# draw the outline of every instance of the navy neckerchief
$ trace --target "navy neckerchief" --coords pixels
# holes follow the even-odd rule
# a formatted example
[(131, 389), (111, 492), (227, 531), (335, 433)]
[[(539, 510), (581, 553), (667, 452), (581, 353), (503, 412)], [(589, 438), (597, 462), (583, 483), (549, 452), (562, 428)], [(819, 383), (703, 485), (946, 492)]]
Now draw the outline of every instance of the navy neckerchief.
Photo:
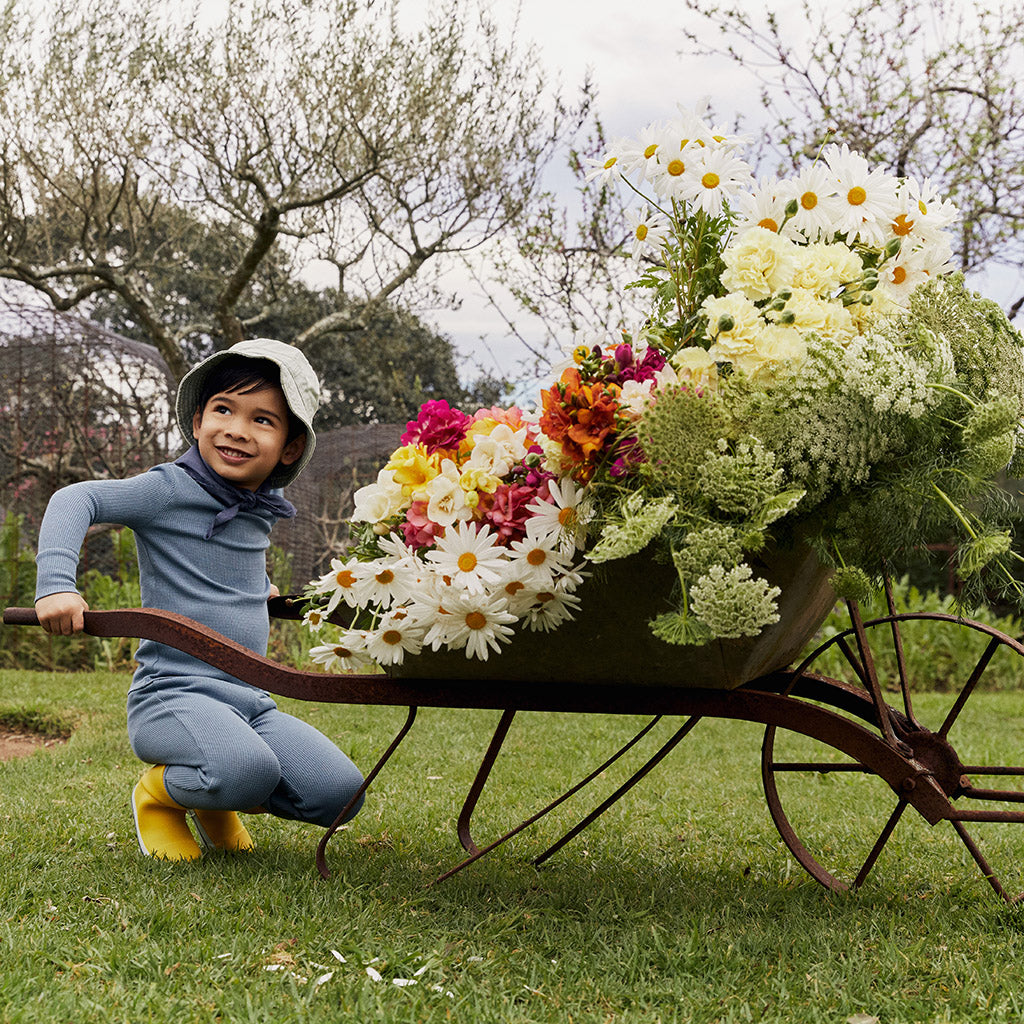
[(200, 454), (197, 445), (193, 446), (173, 464), (179, 466), (208, 493), (225, 506), (215, 517), (208, 528), (205, 539), (209, 539), (223, 528), (242, 510), (271, 518), (293, 518), (296, 514), (295, 507), (265, 484), (255, 491), (236, 487), (211, 469)]

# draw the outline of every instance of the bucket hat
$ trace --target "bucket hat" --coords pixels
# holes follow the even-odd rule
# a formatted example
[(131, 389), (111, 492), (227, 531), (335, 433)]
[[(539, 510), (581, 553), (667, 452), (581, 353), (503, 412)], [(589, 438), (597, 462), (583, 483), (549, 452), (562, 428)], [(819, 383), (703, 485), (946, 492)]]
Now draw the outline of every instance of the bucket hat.
[(278, 467), (266, 481), (271, 487), (280, 488), (291, 482), (307, 464), (313, 453), (316, 441), (312, 421), (319, 404), (320, 383), (304, 354), (293, 346), (269, 338), (258, 338), (239, 342), (227, 349), (215, 353), (194, 367), (182, 378), (177, 392), (176, 411), (179, 427), (189, 444), (196, 440), (192, 430), (192, 421), (208, 376), (222, 362), (229, 357), (238, 356), (256, 360), (267, 360), (279, 367), (281, 388), (288, 408), (306, 428), (306, 446), (300, 458), (291, 465)]

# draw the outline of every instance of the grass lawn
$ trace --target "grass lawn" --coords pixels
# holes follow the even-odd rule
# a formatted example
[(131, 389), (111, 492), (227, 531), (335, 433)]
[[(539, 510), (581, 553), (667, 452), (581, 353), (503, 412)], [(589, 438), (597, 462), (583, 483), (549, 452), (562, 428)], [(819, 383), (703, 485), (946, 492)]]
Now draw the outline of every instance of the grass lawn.
[[(77, 723), (70, 743), (0, 766), (0, 1011), (4, 1022), (382, 1021), (395, 1022), (830, 1022), (1019, 1021), (1024, 1018), (1024, 913), (998, 902), (946, 822), (932, 829), (911, 811), (862, 891), (837, 897), (818, 886), (786, 854), (766, 811), (758, 771), (760, 728), (721, 721), (703, 722), (655, 773), (538, 871), (528, 863), (626, 775), (622, 766), (504, 847), (440, 886), (429, 883), (460, 857), (453, 823), (497, 714), (424, 709), (409, 739), (371, 790), (365, 809), (327, 850), (334, 877), (321, 881), (312, 863), (318, 830), (264, 817), (247, 819), (259, 849), (247, 857), (212, 856), (195, 865), (167, 865), (139, 856), (127, 798), (141, 768), (127, 745), (123, 705), (128, 679), (125, 675), (0, 672), (0, 717), (33, 714)], [(640, 720), (593, 716), (521, 714), (473, 822), (481, 842), (516, 824), (590, 769), (636, 729)], [(368, 768), (404, 718), (404, 710), (282, 704), (337, 738), (363, 768)], [(1024, 693), (979, 694), (971, 704), (977, 746), (1008, 742), (1024, 754)], [(824, 776), (808, 788), (801, 811), (842, 846), (842, 777)], [(1024, 864), (1024, 830), (994, 826), (997, 859)], [(1024, 888), (1012, 869), (1003, 880), (1013, 892)], [(663, 721), (654, 736), (665, 739), (674, 725)], [(630, 766), (654, 750), (650, 737)], [(919, 709), (941, 698), (921, 695)]]

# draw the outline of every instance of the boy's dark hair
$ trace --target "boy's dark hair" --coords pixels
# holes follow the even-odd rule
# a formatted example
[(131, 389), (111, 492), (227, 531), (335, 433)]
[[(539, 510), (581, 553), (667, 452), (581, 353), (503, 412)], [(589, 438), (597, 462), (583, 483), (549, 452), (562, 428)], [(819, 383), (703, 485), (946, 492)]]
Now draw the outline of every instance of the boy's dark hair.
[[(199, 397), (198, 410), (201, 416), (210, 398), (217, 394), (246, 393), (258, 392), (269, 387), (281, 387), (279, 367), (270, 360), (252, 358), (244, 356), (230, 356), (219, 363), (207, 376)], [(307, 433), (305, 425), (288, 409), (288, 443)]]

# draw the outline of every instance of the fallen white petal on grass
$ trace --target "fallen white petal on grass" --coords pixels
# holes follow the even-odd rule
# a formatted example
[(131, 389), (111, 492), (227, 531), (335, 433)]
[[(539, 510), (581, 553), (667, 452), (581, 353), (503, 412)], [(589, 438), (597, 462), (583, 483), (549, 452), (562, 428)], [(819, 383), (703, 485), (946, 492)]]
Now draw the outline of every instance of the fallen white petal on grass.
[(878, 1017), (864, 1013), (857, 1013), (847, 1018), (847, 1024), (880, 1024), (880, 1020)]
[(227, 959), (231, 958), (232, 954), (230, 953), (223, 953), (215, 956), (214, 959)]
[(467, 962), (483, 962), (485, 958), (481, 956), (471, 956), (467, 958)]
[(381, 973), (371, 966), (366, 966), (365, 971), (368, 977), (375, 982), (379, 982), (383, 980)]
[(414, 986), (418, 984), (417, 980), (404, 978), (396, 978), (398, 977), (392, 979), (392, 984), (399, 987)]
[(441, 985), (437, 984), (431, 986), (431, 991), (433, 991), (445, 995), (449, 998), (454, 998), (454, 993), (449, 990), (445, 990)]
[(413, 976), (417, 978), (427, 971), (429, 965), (424, 965), (415, 971)]
[(335, 957), (339, 962), (343, 964), (347, 963), (346, 958), (338, 951), (334, 949), (330, 950), (331, 955)]
[(331, 980), (334, 974), (334, 971), (328, 971), (322, 974), (314, 980), (314, 986), (319, 986)]
[(284, 965), (280, 964), (270, 964), (264, 966), (263, 970), (273, 972), (280, 971), (285, 969)]

